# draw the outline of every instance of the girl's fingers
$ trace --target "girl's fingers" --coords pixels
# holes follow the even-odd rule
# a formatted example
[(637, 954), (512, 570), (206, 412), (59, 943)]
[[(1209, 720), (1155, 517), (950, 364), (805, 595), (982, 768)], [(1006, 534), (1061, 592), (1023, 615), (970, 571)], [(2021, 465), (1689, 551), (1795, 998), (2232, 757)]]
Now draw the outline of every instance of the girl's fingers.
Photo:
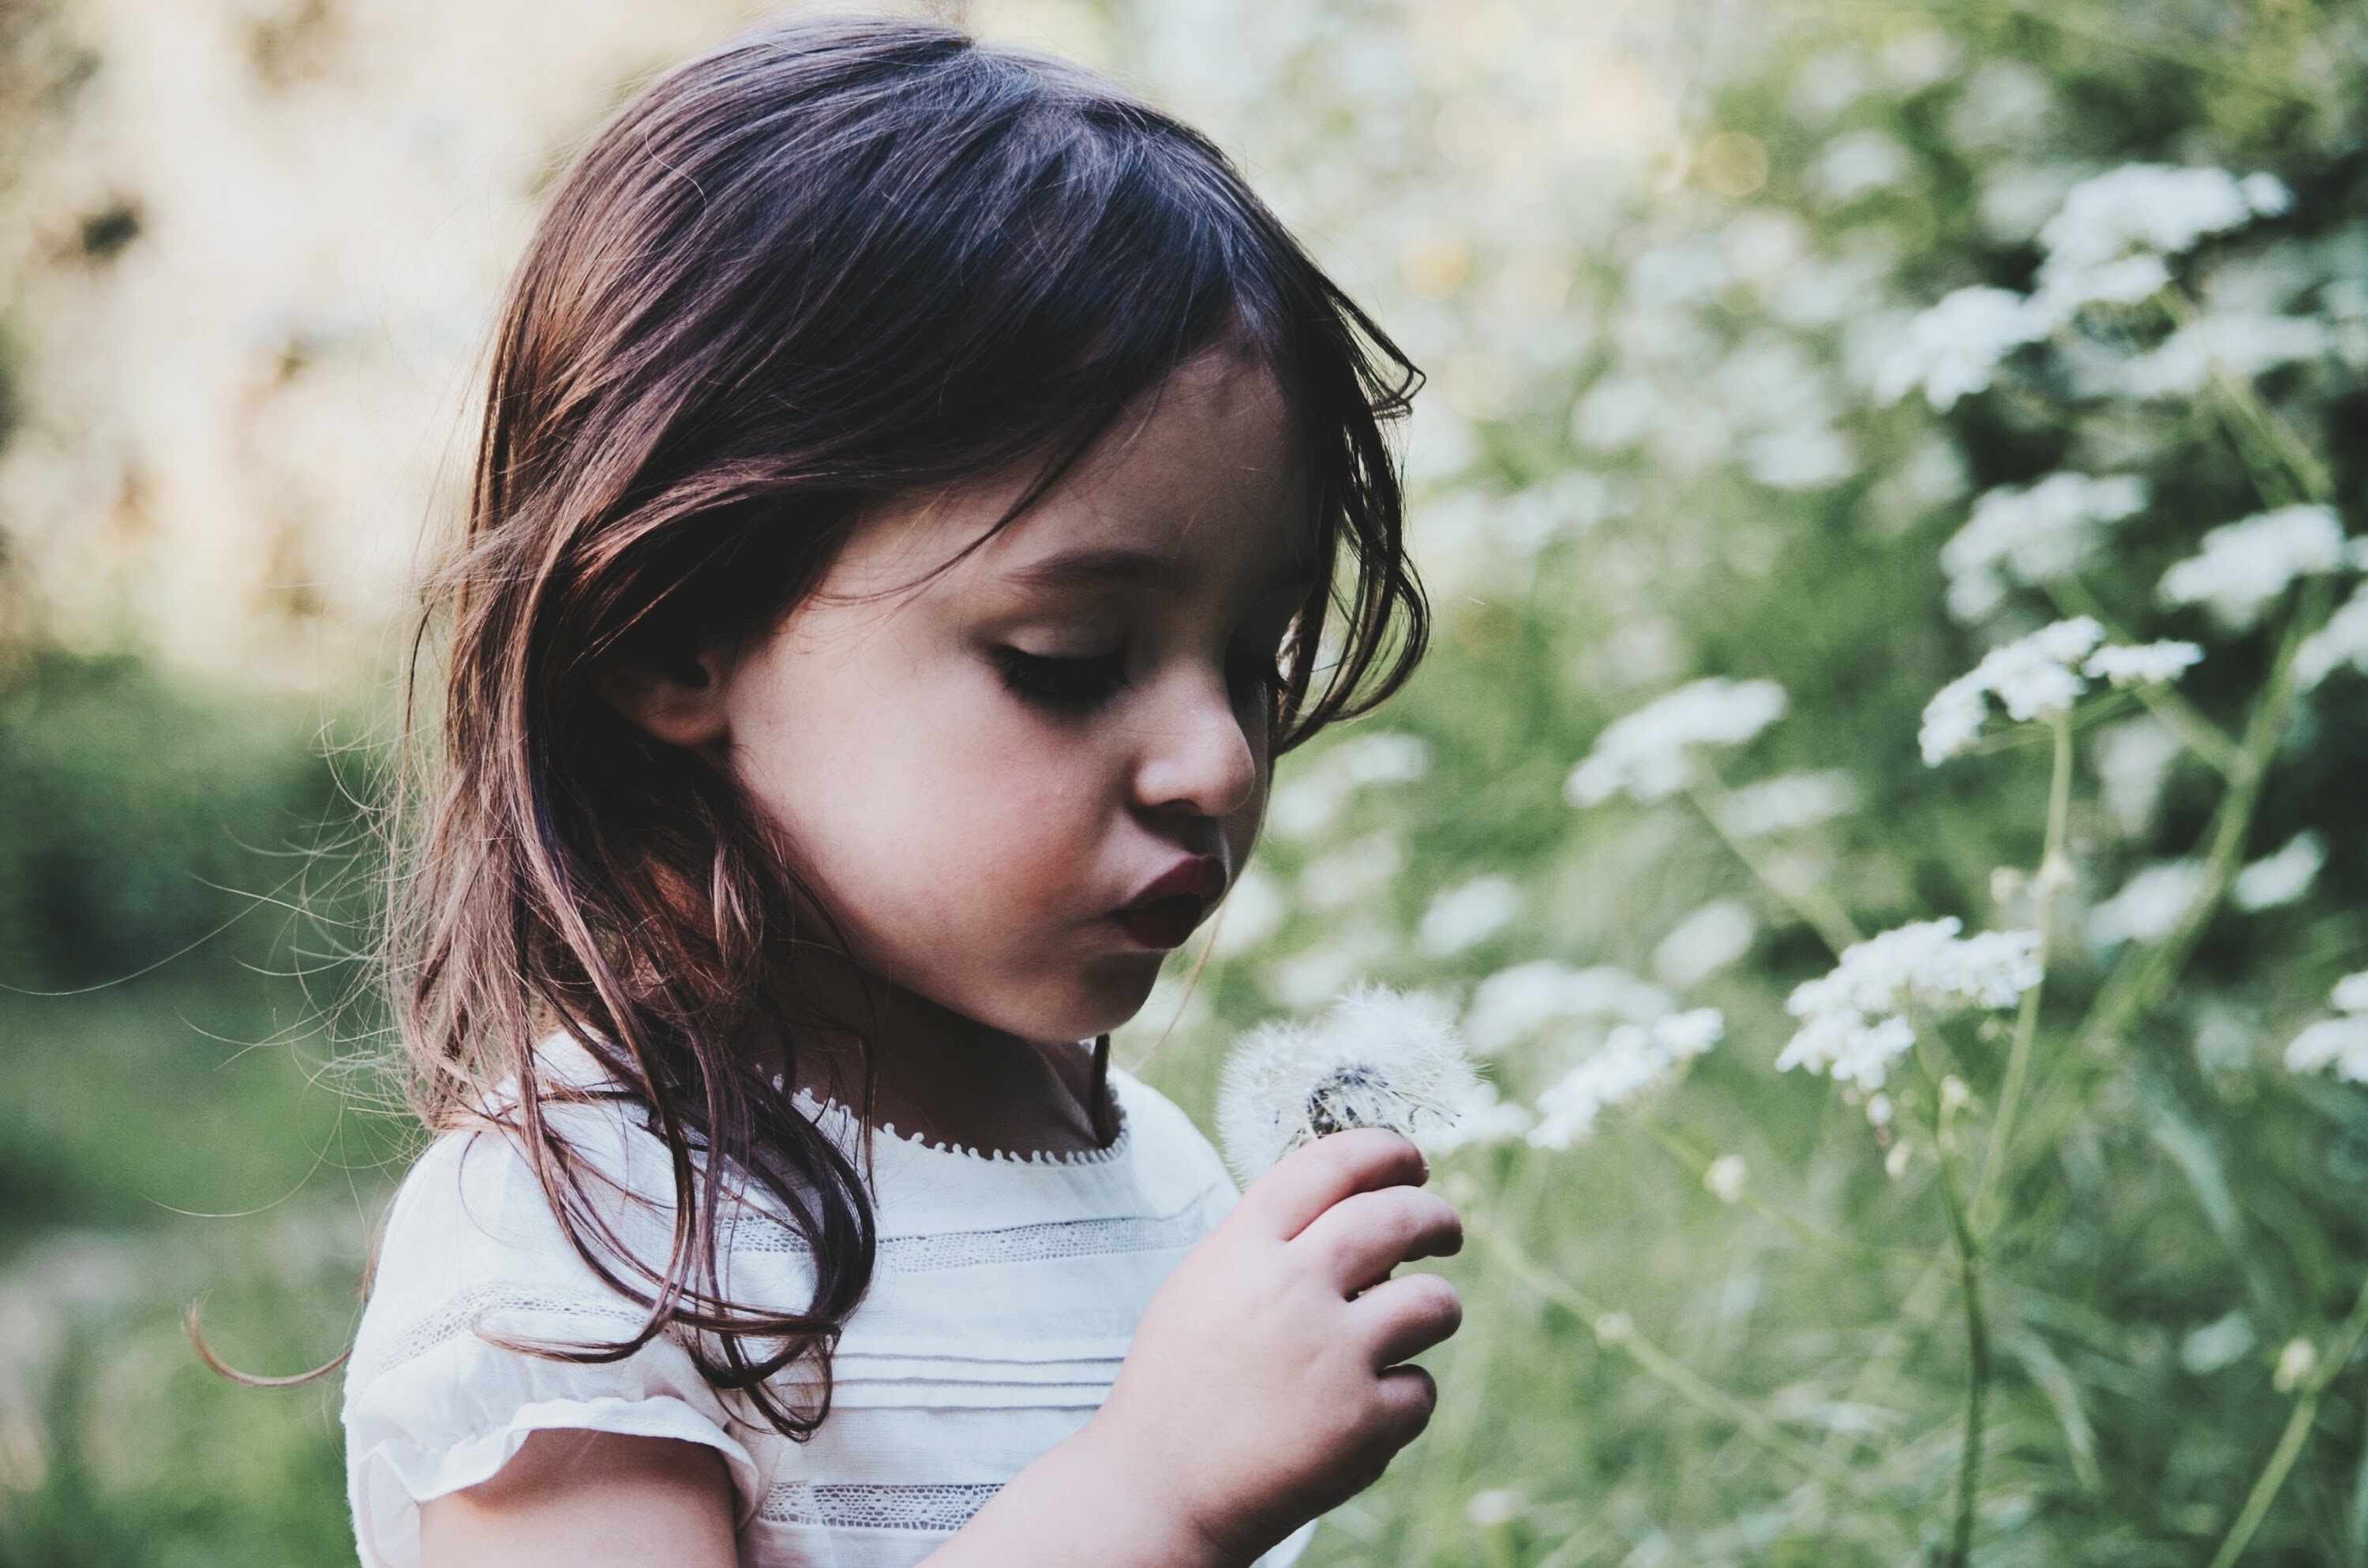
[(1463, 1312), (1458, 1291), (1438, 1276), (1416, 1274), (1378, 1284), (1349, 1307), (1362, 1334), (1369, 1335), (1375, 1367), (1387, 1369), (1381, 1374), (1385, 1380), (1399, 1369), (1398, 1364), (1443, 1342), (1459, 1329)]
[(1402, 1448), (1420, 1434), (1427, 1426), (1437, 1403), (1436, 1385), (1429, 1372), (1418, 1367), (1394, 1366), (1380, 1374), (1378, 1398), (1383, 1411), (1393, 1448)]
[(1399, 1264), (1423, 1257), (1452, 1255), (1460, 1250), (1463, 1237), (1460, 1217), (1445, 1200), (1409, 1186), (1351, 1194), (1315, 1218), (1290, 1244), (1319, 1254), (1326, 1272), (1347, 1296), (1381, 1284)]
[(1289, 1154), (1252, 1183), (1244, 1193), (1235, 1213), (1284, 1241), (1295, 1237), (1318, 1217), (1352, 1194), (1400, 1186), (1418, 1186), (1429, 1176), (1428, 1164), (1414, 1144), (1401, 1134), (1382, 1129), (1357, 1129), (1326, 1136)]

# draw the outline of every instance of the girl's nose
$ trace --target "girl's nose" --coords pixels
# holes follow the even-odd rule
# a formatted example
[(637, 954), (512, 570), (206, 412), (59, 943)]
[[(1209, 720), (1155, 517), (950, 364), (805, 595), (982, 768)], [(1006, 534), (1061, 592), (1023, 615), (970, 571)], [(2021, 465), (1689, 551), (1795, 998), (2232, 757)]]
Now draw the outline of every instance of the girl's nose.
[(1222, 676), (1175, 680), (1146, 719), (1151, 726), (1137, 765), (1135, 788), (1140, 804), (1150, 810), (1224, 818), (1249, 802), (1259, 780), (1259, 762), (1236, 705)]

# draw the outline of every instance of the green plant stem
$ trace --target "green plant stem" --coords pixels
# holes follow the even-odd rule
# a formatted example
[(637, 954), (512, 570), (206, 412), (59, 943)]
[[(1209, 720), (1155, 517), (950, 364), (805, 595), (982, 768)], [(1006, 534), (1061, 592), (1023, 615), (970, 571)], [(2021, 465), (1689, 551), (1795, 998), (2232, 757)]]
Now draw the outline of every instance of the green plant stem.
[[(1923, 1251), (1881, 1247), (1836, 1235), (1811, 1225), (1747, 1186), (1736, 1201), (1780, 1225), (1807, 1245), (1846, 1261), (1885, 1265), (1907, 1262), (1923, 1263), (1929, 1256)], [(1668, 1129), (1648, 1120), (1642, 1123), (1672, 1156), (1687, 1166), (1699, 1178), (1706, 1173), (1713, 1156)]]
[(1472, 1233), (1503, 1260), (1508, 1273), (1543, 1298), (1565, 1308), (1597, 1327), (1600, 1340), (1627, 1355), (1640, 1369), (1702, 1409), (1730, 1424), (1764, 1449), (1809, 1473), (1832, 1482), (1865, 1499), (1873, 1491), (1861, 1475), (1826, 1453), (1786, 1432), (1765, 1415), (1704, 1380), (1629, 1325), (1618, 1333), (1606, 1332), (1606, 1324), (1615, 1320), (1612, 1311), (1578, 1287), (1561, 1278), (1530, 1257), (1516, 1243), (1489, 1225), (1471, 1226)]
[(2058, 714), (2051, 722), (2054, 742), (2048, 812), (2039, 867), (2032, 883), (2037, 926), (2039, 978), (2021, 996), (1998, 1104), (1971, 1202), (1969, 1220), (1976, 1234), (1986, 1233), (1990, 1222), (1986, 1218), (2028, 1076), (2052, 946), (2055, 902), (2058, 885), (2067, 873), (2064, 860), (2073, 767), (2073, 745), (2068, 715)]
[(1933, 1070), (1926, 1055), (1925, 1039), (1931, 1031), (1928, 1021), (1918, 1020), (1914, 1059), (1927, 1083), (1933, 1100), (1931, 1127), (1934, 1142), (1937, 1185), (1945, 1213), (1956, 1263), (1960, 1303), (1966, 1331), (1968, 1365), (1957, 1494), (1946, 1568), (1967, 1568), (1975, 1527), (1987, 1392), (1992, 1376), (1991, 1349), (1981, 1292), (1980, 1251), (1967, 1207), (1959, 1195), (1952, 1151), (1952, 1114), (1940, 1074)]
[(1755, 877), (1816, 932), (1836, 956), (1863, 938), (1845, 911), (1823, 886), (1813, 883), (1796, 887), (1776, 875), (1773, 866), (1759, 850), (1731, 830), (1725, 819), (1731, 797), (1721, 782), (1705, 768), (1700, 770), (1688, 796), (1713, 830)]
[(2214, 820), (2202, 884), (2172, 930), (2152, 948), (2127, 952), (2102, 989), (2078, 1036), (2084, 1045), (2101, 1046), (2118, 1040), (2130, 1024), (2155, 1006), (2187, 960), (2234, 880), (2270, 763), (2285, 732), (2298, 691), (2293, 674), (2294, 658), (2305, 638), (2324, 620), (2331, 600), (2328, 578), (2316, 577), (2303, 590), (2302, 604), (2290, 620), (2273, 665), (2268, 689), (2248, 720), (2238, 757)]
[[(2134, 688), (2138, 699), (2169, 733), (2225, 777), (2236, 767), (2239, 755), (2238, 744), (2169, 684), (2142, 683)], [(2045, 589), (2060, 613), (2069, 616), (2086, 615), (2100, 621), (2116, 642), (2135, 641), (2116, 625), (2084, 584), (2071, 577), (2050, 581)]]
[(2248, 1547), (2291, 1471), (2310, 1435), (2322, 1393), (2350, 1361), (2368, 1326), (2368, 1281), (2363, 1281), (2348, 1317), (2338, 1330), (2321, 1360), (2303, 1383), (2281, 1437), (2232, 1526), (2210, 1562), (2209, 1568), (2231, 1568)]

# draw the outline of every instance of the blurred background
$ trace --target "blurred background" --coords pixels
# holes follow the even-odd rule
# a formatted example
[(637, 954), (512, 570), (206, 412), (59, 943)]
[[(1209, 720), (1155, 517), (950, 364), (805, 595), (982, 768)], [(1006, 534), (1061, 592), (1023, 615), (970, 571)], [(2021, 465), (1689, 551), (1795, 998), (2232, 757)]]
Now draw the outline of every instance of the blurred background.
[[(2206, 529), (2267, 506), (2243, 432), (2203, 383), (2235, 377), (2319, 466), (2325, 499), (2360, 533), (2368, 316), (2368, 15), (2345, 0), (985, 0), (932, 13), (1103, 66), (1204, 127), (1430, 375), (1407, 437), (1417, 552), (1440, 618), (1437, 652), (1395, 707), (1284, 763), (1261, 867), (1155, 997), (1121, 1051), (1201, 1116), (1233, 1034), (1373, 977), (1455, 1006), (1507, 1101), (1525, 1104), (1623, 1023), (1716, 1005), (1727, 1034), (1687, 1075), (1558, 1151), (1508, 1138), (1452, 1156), (1451, 1190), (1497, 1235), (1452, 1266), (1472, 1303), (1432, 1432), (1318, 1535), (1315, 1564), (1908, 1563), (1944, 1551), (1966, 1370), (1932, 1168), (1820, 1080), (1776, 1073), (1789, 989), (1833, 962), (1804, 910), (1832, 903), (1867, 930), (1945, 915), (1975, 929), (2022, 921), (2048, 804), (2047, 747), (1998, 747), (1936, 770), (1917, 756), (1918, 713), (1937, 687), (2079, 595), (2120, 626), (2206, 641), (2192, 713), (2236, 734), (2281, 677), (2281, 619), (2227, 627), (2152, 591)], [(480, 359), (499, 286), (568, 152), (638, 81), (780, 8), (703, 0), (0, 0), (0, 1566), (320, 1568), (351, 1562), (332, 1379), (281, 1392), (234, 1387), (197, 1363), (180, 1324), (195, 1301), (226, 1358), (263, 1373), (318, 1364), (350, 1333), (370, 1225), (418, 1139), (389, 1104), (368, 964), (375, 801), (421, 541), (453, 520)], [(2049, 983), (2024, 1156), (2009, 1163), (1992, 1259), (1995, 1358), (1975, 1559), (1999, 1564), (2368, 1561), (2368, 1389), (2310, 1365), (2368, 1269), (2368, 1100), (2281, 1063), (2340, 974), (2368, 968), (2368, 679), (2342, 661), (2271, 728), (2231, 854), (2314, 846), (2205, 920), (2110, 1039), (2078, 1028), (2121, 953), (2166, 937), (2116, 892), (2151, 865), (2192, 865), (2227, 815), (2224, 775), (2133, 699), (2083, 721), (2066, 836), (2072, 937)], [(1921, 309), (1960, 286), (2030, 287), (2043, 226), (2080, 180), (2135, 161), (2276, 174), (2293, 206), (2177, 261), (2176, 300), (2230, 327), (2210, 377), (2131, 379), (2176, 324), (2134, 309), (1944, 409), (1879, 387)], [(1780, 680), (1790, 713), (1722, 767), (1739, 805), (1565, 804), (1563, 780), (1611, 720), (1705, 676)], [(2063, 470), (2139, 476), (2151, 500), (2070, 574), (2030, 571), (1957, 619), (1940, 553), (1982, 494)], [(2003, 1050), (1993, 1029), (1952, 1045), (1984, 1116)], [(2247, 1524), (2281, 1437), (2295, 1448)]]

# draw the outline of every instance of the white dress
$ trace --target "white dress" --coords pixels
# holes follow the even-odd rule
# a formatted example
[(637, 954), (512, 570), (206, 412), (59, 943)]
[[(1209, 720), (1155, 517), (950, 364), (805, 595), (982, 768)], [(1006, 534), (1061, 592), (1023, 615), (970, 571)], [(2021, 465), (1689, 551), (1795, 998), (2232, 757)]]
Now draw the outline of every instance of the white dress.
[[(622, 1361), (585, 1366), (490, 1344), (486, 1336), (544, 1343), (605, 1343), (632, 1336), (643, 1317), (575, 1256), (518, 1145), (498, 1131), (446, 1133), (407, 1175), (388, 1218), (372, 1289), (347, 1374), (344, 1408), (349, 1494), (362, 1568), (416, 1568), (420, 1503), (489, 1479), (536, 1429), (586, 1429), (687, 1440), (717, 1449), (733, 1479), (742, 1568), (905, 1568), (928, 1554), (1022, 1468), (1082, 1426), (1106, 1396), (1147, 1301), (1178, 1259), (1230, 1210), (1237, 1192), (1212, 1147), (1171, 1102), (1128, 1074), (1111, 1071), (1122, 1131), (1107, 1151), (1020, 1159), (928, 1144), (882, 1128), (871, 1151), (879, 1253), (870, 1291), (848, 1322), (835, 1357), (831, 1412), (809, 1441), (793, 1443), (765, 1425), (744, 1400), (710, 1390), (677, 1338), (665, 1335)], [(664, 1259), (672, 1187), (665, 1148), (623, 1105), (565, 1106), (552, 1111), (595, 1169), (645, 1202), (620, 1202), (602, 1212), (640, 1256)], [(808, 1255), (785, 1229), (746, 1210), (729, 1240), (727, 1287), (742, 1301), (796, 1309), (810, 1298)], [(855, 1135), (852, 1116), (802, 1096), (802, 1107), (845, 1144)], [(1303, 1550), (1312, 1524), (1260, 1561), (1280, 1568)], [(590, 1070), (590, 1058), (571, 1043), (549, 1047)]]

